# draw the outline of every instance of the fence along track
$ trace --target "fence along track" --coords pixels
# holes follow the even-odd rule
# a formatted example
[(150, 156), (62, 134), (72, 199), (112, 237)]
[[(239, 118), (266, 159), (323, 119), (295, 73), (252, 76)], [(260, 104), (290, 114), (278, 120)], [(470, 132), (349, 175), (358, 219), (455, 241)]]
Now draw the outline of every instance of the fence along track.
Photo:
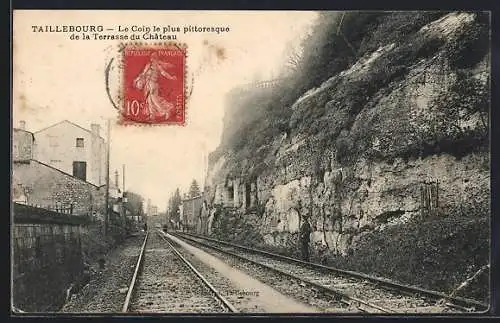
[[(331, 273), (347, 277), (365, 280), (389, 291), (394, 291), (406, 295), (420, 295), (426, 298), (437, 302), (444, 306), (457, 309), (462, 312), (471, 312), (477, 309), (486, 311), (489, 305), (474, 300), (458, 297), (451, 297), (443, 293), (422, 289), (417, 287), (404, 285), (388, 280), (374, 277), (364, 274), (335, 268), (307, 262), (297, 259), (261, 250), (251, 248), (207, 237), (189, 233), (176, 234), (180, 237), (199, 243), (199, 241), (193, 240), (186, 236), (189, 236), (222, 245), (227, 246), (251, 253), (263, 255), (268, 257), (301, 265), (322, 272)], [(235, 257), (248, 259), (237, 254), (233, 254)], [(228, 250), (220, 249), (220, 252), (228, 253)], [(214, 246), (207, 244), (207, 247), (214, 249)], [(388, 312), (394, 312), (394, 310), (387, 309)]]

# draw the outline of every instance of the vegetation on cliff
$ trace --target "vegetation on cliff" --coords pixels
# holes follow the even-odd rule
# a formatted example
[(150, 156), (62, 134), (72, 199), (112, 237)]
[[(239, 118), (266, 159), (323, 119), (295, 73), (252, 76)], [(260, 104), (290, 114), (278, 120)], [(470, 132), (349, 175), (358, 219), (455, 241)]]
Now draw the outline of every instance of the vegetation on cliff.
[[(234, 171), (239, 172), (252, 169), (257, 176), (260, 170), (266, 169), (266, 156), (273, 155), (273, 142), (284, 135), (287, 139), (297, 135), (312, 136), (319, 155), (326, 149), (335, 149), (338, 163), (348, 164), (360, 157), (379, 159), (406, 158), (416, 158), (438, 153), (448, 153), (459, 157), (472, 151), (489, 146), (488, 135), (489, 80), (485, 83), (473, 77), (473, 69), (489, 52), (489, 17), (487, 13), (476, 13), (474, 22), (463, 27), (456, 37), (441, 37), (433, 33), (421, 32), (422, 27), (445, 16), (447, 12), (349, 12), (344, 14), (336, 12), (321, 13), (309, 36), (302, 43), (303, 54), (295, 63), (293, 74), (288, 75), (274, 91), (260, 92), (241, 101), (238, 107), (232, 106), (227, 109), (236, 109), (246, 116), (232, 127), (227, 126), (221, 147), (212, 155), (212, 159), (226, 152), (232, 152)], [(443, 94), (430, 104), (434, 114), (439, 117), (435, 120), (422, 120), (411, 129), (405, 122), (394, 122), (392, 133), (379, 133), (382, 148), (377, 151), (370, 149), (378, 125), (382, 127), (378, 119), (391, 118), (390, 111), (382, 111), (371, 120), (365, 120), (372, 128), (360, 129), (355, 127), (356, 120), (361, 118), (386, 95), (405, 82), (405, 78), (420, 66), (433, 60), (439, 60), (444, 64), (443, 69), (458, 77), (449, 88), (443, 88)], [(348, 70), (385, 46), (391, 48), (380, 52), (376, 58), (366, 63), (368, 71), (350, 76), (341, 75), (341, 72)], [(478, 112), (484, 126), (480, 129), (464, 130), (455, 126)], [(304, 94), (312, 89), (320, 87), (328, 82), (324, 90), (312, 95)], [(409, 114), (405, 111), (393, 111), (395, 115), (408, 118)], [(428, 121), (430, 129), (422, 129), (421, 124)], [(399, 143), (393, 138), (402, 138)]]

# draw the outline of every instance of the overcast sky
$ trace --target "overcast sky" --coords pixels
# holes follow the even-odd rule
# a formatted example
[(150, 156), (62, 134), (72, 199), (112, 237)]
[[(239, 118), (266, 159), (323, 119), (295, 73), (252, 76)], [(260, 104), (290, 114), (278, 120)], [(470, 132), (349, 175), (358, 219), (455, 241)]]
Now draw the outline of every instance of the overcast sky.
[[(21, 119), (26, 121), (26, 130), (34, 132), (59, 121), (67, 119), (89, 129), (92, 122), (102, 124), (101, 132), (104, 138), (106, 121), (111, 118), (111, 175), (116, 168), (121, 172), (122, 164), (126, 164), (126, 189), (138, 192), (158, 206), (160, 211), (164, 211), (169, 196), (176, 187), (186, 190), (193, 178), (203, 183), (203, 157), (219, 145), (222, 126), (224, 95), (233, 87), (259, 79), (265, 80), (275, 76), (284, 62), (286, 49), (291, 43), (300, 41), (301, 35), (306, 32), (316, 16), (316, 12), (256, 12), (227, 12), (91, 11), (16, 11), (14, 15), (14, 57), (13, 122), (15, 127)], [(192, 95), (187, 106), (187, 126), (121, 126), (116, 124), (117, 114), (110, 103), (105, 92), (104, 75), (105, 66), (109, 59), (115, 56), (119, 41), (89, 40), (69, 40), (69, 34), (59, 33), (33, 33), (32, 25), (71, 25), (102, 25), (106, 28), (136, 25), (182, 26), (187, 25), (210, 26), (229, 26), (231, 32), (217, 35), (204, 33), (178, 34), (178, 40), (188, 44), (188, 73), (193, 73), (195, 78)], [(224, 48), (225, 58), (221, 60), (215, 53), (214, 48)], [(111, 87), (113, 95), (117, 94), (117, 83), (112, 81)]]

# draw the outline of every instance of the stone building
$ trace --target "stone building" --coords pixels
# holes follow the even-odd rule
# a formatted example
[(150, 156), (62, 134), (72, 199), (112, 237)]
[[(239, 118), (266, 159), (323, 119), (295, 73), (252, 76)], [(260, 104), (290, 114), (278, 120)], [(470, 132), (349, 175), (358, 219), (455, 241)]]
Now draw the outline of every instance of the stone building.
[(184, 227), (189, 231), (198, 231), (197, 227), (201, 226), (201, 215), (203, 206), (204, 198), (202, 194), (198, 196), (189, 198), (182, 199), (182, 222)]
[(34, 205), (49, 209), (62, 209), (70, 211), (75, 215), (95, 215), (104, 214), (105, 202), (105, 186), (94, 184), (56, 167), (36, 159), (36, 152), (39, 146), (34, 143), (38, 136), (24, 129), (25, 123), (21, 121), (20, 128), (13, 128), (12, 195), (12, 202)]
[(91, 131), (67, 120), (65, 120), (33, 133), (36, 140), (34, 155), (34, 159), (93, 184), (99, 186), (105, 184), (106, 170), (106, 148), (104, 139), (100, 135), (100, 126), (97, 124), (91, 124)]
[(35, 160), (25, 162), (14, 162), (12, 172), (13, 200), (18, 202), (24, 198), (24, 204), (36, 205), (48, 209), (71, 209), (73, 214), (77, 215), (104, 214), (105, 186), (100, 187), (65, 173), (51, 166)]

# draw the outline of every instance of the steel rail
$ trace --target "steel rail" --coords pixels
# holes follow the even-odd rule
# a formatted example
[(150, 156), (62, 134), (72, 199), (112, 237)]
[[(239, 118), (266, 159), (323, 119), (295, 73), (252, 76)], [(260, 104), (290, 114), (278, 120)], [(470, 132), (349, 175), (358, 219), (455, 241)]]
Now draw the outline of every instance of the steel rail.
[(149, 232), (146, 232), (146, 236), (142, 245), (141, 249), (136, 266), (135, 265), (135, 270), (128, 288), (127, 294), (122, 308), (122, 312), (128, 312), (129, 306), (134, 289), (138, 274), (142, 264), (144, 258), (144, 254), (145, 248), (149, 234)]
[(444, 300), (449, 301), (443, 305), (456, 308), (466, 312), (472, 312), (476, 309), (487, 311), (490, 305), (475, 300), (459, 297), (453, 297), (440, 292), (429, 290), (414, 286), (410, 286), (395, 282), (388, 279), (374, 277), (366, 274), (327, 266), (309, 262), (294, 258), (254, 248), (244, 246), (208, 237), (190, 233), (182, 232), (176, 234), (190, 236), (229, 246), (254, 253), (268, 256), (273, 258), (293, 262), (314, 269), (320, 270), (326, 272), (332, 272), (343, 275), (346, 277), (352, 277), (365, 280), (379, 285), (379, 287), (389, 290), (393, 290), (410, 295), (418, 294), (432, 300), (438, 302)]
[(209, 244), (204, 243), (188, 237), (176, 234), (171, 234), (185, 240), (191, 241), (197, 244), (220, 252), (226, 254), (261, 267), (279, 274), (307, 284), (327, 295), (333, 296), (335, 300), (350, 306), (356, 305), (358, 309), (364, 312), (374, 312), (391, 313), (396, 313), (394, 310), (383, 307), (347, 294), (338, 290), (319, 284), (309, 280), (273, 267), (226, 250), (217, 247)]
[(184, 263), (208, 288), (213, 295), (214, 295), (216, 299), (222, 303), (224, 308), (233, 313), (238, 313), (239, 311), (210, 283), (182, 254), (174, 247), (170, 240), (164, 232), (158, 230), (158, 233), (164, 240), (174, 252)]

